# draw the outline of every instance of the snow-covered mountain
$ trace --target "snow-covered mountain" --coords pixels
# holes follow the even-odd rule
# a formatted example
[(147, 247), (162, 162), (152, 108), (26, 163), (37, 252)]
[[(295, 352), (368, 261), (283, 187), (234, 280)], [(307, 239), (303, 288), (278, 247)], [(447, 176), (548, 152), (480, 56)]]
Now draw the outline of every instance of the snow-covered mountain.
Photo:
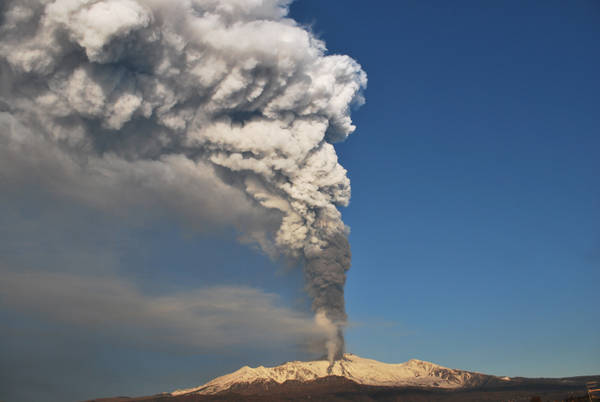
[(325, 360), (303, 362), (299, 361), (288, 362), (282, 365), (274, 367), (265, 367), (261, 366), (254, 368), (246, 366), (232, 373), (217, 378), (199, 387), (177, 390), (170, 394), (174, 396), (193, 393), (207, 395), (214, 394), (256, 385), (266, 386), (282, 384), (288, 381), (295, 381), (305, 383), (331, 376), (343, 377), (358, 384), (378, 386), (401, 387), (405, 386), (431, 388), (455, 389), (474, 387), (491, 381), (511, 381), (508, 377), (500, 378), (488, 375), (460, 370), (447, 368), (431, 363), (414, 359), (401, 364), (388, 364), (347, 353), (341, 360), (335, 361), (333, 365)]
[(528, 401), (535, 395), (543, 395), (545, 400), (564, 400), (571, 396), (586, 396), (586, 383), (600, 380), (600, 376), (589, 376), (562, 378), (545, 378), (501, 377), (443, 367), (435, 364), (414, 359), (401, 364), (388, 364), (350, 354), (346, 354), (332, 365), (326, 360), (304, 362), (300, 361), (289, 362), (275, 367), (244, 367), (232, 373), (216, 378), (202, 386), (149, 396), (137, 397), (120, 397), (97, 399), (87, 402), (164, 402), (219, 401), (224, 402), (246, 400), (258, 402), (272, 402), (310, 399), (316, 402), (379, 401), (404, 400), (442, 402), (477, 402), (481, 401), (498, 402), (510, 400)]

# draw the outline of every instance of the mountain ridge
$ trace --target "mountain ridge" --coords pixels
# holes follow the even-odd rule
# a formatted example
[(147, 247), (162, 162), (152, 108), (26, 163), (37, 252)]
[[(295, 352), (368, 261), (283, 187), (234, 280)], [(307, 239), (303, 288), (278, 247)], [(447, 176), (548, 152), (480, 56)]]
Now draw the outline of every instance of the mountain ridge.
[(255, 368), (244, 366), (234, 372), (216, 378), (203, 385), (197, 387), (175, 390), (169, 394), (175, 396), (190, 394), (214, 395), (240, 389), (245, 387), (279, 385), (289, 381), (296, 381), (304, 383), (332, 376), (341, 377), (361, 385), (396, 387), (409, 387), (450, 389), (474, 387), (490, 381), (509, 381), (510, 377), (498, 377), (469, 371), (447, 368), (433, 363), (415, 359), (396, 364), (384, 363), (371, 359), (366, 359), (350, 353), (345, 353), (342, 358), (330, 364), (327, 360), (285, 362), (281, 365), (272, 367), (259, 366)]
[(600, 376), (586, 376), (562, 378), (545, 378), (503, 377), (444, 367), (437, 364), (416, 359), (396, 364), (384, 363), (350, 354), (345, 354), (331, 365), (327, 360), (303, 361), (294, 361), (271, 367), (259, 366), (255, 368), (244, 366), (233, 372), (216, 378), (200, 386), (143, 397), (117, 397), (91, 400), (98, 402), (225, 402), (242, 400), (260, 402), (285, 402), (309, 399), (314, 402), (351, 401), (363, 401), (462, 402), (496, 402), (510, 400), (529, 401), (533, 395), (541, 396), (543, 400), (572, 401), (586, 401), (586, 382), (591, 381), (600, 381)]

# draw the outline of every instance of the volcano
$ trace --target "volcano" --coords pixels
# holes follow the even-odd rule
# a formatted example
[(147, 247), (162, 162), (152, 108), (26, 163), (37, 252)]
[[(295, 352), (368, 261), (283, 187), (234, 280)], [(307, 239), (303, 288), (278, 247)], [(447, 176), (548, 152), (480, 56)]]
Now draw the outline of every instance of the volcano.
[(340, 401), (344, 400), (359, 401), (384, 400), (388, 401), (495, 401), (516, 400), (529, 401), (532, 396), (539, 395), (544, 399), (561, 400), (573, 397), (585, 396), (585, 383), (593, 380), (600, 381), (600, 376), (575, 377), (552, 379), (543, 378), (503, 377), (444, 367), (433, 363), (414, 359), (398, 364), (389, 364), (347, 353), (333, 363), (326, 360), (288, 362), (276, 367), (243, 367), (236, 371), (214, 379), (202, 385), (152, 396), (136, 398), (121, 397), (95, 400), (106, 402), (142, 401), (147, 402), (237, 401), (241, 400), (260, 401), (285, 401), (309, 399), (313, 401)]
[(215, 379), (201, 386), (172, 392), (173, 396), (193, 393), (210, 395), (222, 393), (229, 391), (241, 391), (260, 388), (269, 389), (290, 381), (301, 383), (307, 383), (328, 377), (340, 377), (362, 385), (393, 387), (419, 387), (452, 389), (478, 386), (493, 381), (509, 381), (506, 377), (504, 379), (483, 374), (447, 368), (431, 363), (414, 359), (398, 364), (389, 364), (370, 359), (362, 358), (353, 354), (345, 353), (342, 358), (331, 364), (326, 360), (304, 362), (300, 361), (288, 362), (282, 365), (274, 367), (262, 367), (252, 368), (245, 366), (234, 372)]

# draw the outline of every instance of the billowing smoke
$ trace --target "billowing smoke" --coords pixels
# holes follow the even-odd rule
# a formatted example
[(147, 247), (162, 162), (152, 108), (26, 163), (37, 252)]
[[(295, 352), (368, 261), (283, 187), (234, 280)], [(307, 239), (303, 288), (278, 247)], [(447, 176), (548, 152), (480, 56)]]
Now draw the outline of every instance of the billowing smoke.
[(200, 229), (217, 225), (235, 226), (244, 241), (255, 243), (271, 256), (282, 255), (305, 263), (306, 289), (318, 322), (329, 334), (327, 345), (329, 359), (338, 358), (343, 350), (342, 328), (345, 322), (344, 293), (345, 274), (351, 263), (347, 231), (337, 207), (349, 204), (350, 186), (345, 170), (338, 162), (332, 142), (343, 140), (354, 130), (349, 114), (351, 105), (362, 103), (361, 90), (366, 86), (366, 75), (355, 61), (344, 55), (326, 55), (325, 44), (287, 16), (289, 0), (5, 0), (0, 7), (0, 179), (3, 185), (32, 181), (50, 190), (102, 208), (149, 204), (171, 209)]

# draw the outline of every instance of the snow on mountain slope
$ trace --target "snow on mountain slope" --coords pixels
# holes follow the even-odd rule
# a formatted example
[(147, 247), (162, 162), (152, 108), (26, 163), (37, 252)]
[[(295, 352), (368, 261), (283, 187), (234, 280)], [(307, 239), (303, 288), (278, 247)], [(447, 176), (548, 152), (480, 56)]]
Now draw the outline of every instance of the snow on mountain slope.
[(410, 386), (444, 388), (448, 389), (473, 386), (492, 376), (466, 371), (447, 368), (431, 363), (414, 359), (400, 364), (388, 364), (347, 353), (342, 359), (337, 361), (330, 368), (330, 363), (326, 360), (304, 362), (300, 361), (288, 362), (280, 366), (251, 368), (246, 366), (232, 373), (217, 378), (199, 387), (173, 391), (171, 395), (180, 395), (189, 393), (214, 394), (225, 391), (235, 386), (258, 383), (276, 383), (281, 384), (289, 380), (306, 382), (332, 375), (341, 376), (363, 385), (392, 386)]

